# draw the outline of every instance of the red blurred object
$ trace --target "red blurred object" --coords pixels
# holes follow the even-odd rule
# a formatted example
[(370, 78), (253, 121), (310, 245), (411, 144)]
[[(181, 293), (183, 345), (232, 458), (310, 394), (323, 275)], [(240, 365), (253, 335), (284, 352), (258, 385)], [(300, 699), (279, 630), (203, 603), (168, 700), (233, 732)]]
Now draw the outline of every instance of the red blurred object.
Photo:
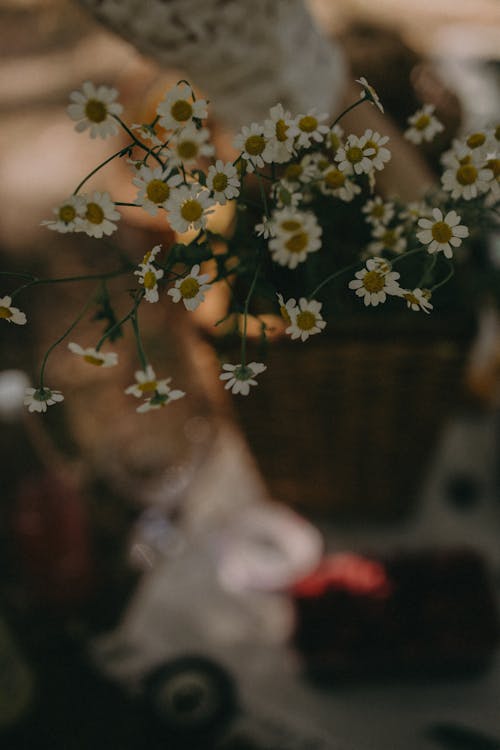
[(21, 481), (16, 495), (11, 520), (16, 555), (25, 584), (30, 593), (39, 604), (53, 606), (59, 609), (70, 609), (84, 602), (92, 588), (93, 571), (88, 516), (84, 498), (75, 483), (59, 474), (45, 473)]
[(384, 567), (381, 562), (347, 552), (333, 555), (326, 557), (315, 571), (295, 584), (292, 591), (293, 595), (297, 597), (319, 596), (325, 593), (330, 588), (347, 591), (355, 595), (370, 595), (383, 598), (389, 595), (391, 590), (391, 584)]

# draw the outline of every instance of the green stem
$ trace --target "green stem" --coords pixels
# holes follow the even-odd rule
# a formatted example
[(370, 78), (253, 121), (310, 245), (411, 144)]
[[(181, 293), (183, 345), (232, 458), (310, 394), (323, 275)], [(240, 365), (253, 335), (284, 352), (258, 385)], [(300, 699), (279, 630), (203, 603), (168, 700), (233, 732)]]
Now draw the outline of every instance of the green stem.
[(137, 350), (140, 362), (144, 371), (148, 368), (148, 361), (143, 348), (138, 322), (137, 307), (136, 305), (131, 317), (136, 343)]
[(258, 182), (259, 186), (260, 193), (266, 217), (269, 218), (269, 212), (268, 208), (267, 199), (264, 188), (261, 175), (257, 173)]
[(336, 278), (349, 271), (355, 268), (359, 265), (358, 261), (348, 266), (341, 269), (331, 274), (318, 285), (308, 296), (309, 300), (313, 299), (320, 290), (325, 286)]
[(247, 324), (249, 304), (254, 291), (260, 269), (260, 263), (257, 264), (252, 282), (245, 300), (243, 314), (243, 326), (241, 350), (241, 363), (244, 368), (246, 365), (246, 353), (247, 331)]
[(433, 292), (440, 287), (446, 284), (453, 276), (455, 272), (455, 271), (454, 267), (452, 263), (449, 263), (450, 270), (446, 277), (443, 280), (436, 284), (430, 289), (431, 293)]
[(145, 151), (153, 157), (160, 165), (165, 170), (165, 165), (161, 159), (148, 147), (139, 139), (137, 137), (119, 117), (115, 115), (113, 115), (114, 118), (132, 139), (135, 145)]
[(390, 264), (393, 266), (402, 261), (408, 257), (418, 253), (427, 252), (426, 247), (418, 247), (403, 253), (390, 261)]
[(361, 98), (350, 105), (340, 113), (331, 125), (330, 128), (332, 128), (347, 114), (352, 110), (363, 103), (370, 100), (366, 97)]
[(128, 320), (132, 318), (136, 313), (138, 307), (143, 297), (143, 294), (139, 294), (135, 300), (132, 309), (121, 319), (111, 326), (103, 335), (99, 340), (96, 346), (96, 351), (99, 351), (105, 341), (118, 329)]
[(77, 195), (80, 190), (87, 181), (96, 173), (110, 162), (116, 158), (124, 155), (131, 149), (132, 143), (130, 146), (123, 148), (116, 152), (98, 165), (81, 181), (73, 192), (73, 195)]
[(124, 275), (130, 272), (130, 268), (125, 268), (111, 272), (100, 274), (93, 274), (69, 277), (51, 278), (47, 278), (41, 279), (36, 277), (32, 277), (32, 280), (13, 291), (10, 299), (12, 299), (25, 289), (34, 286), (45, 284), (70, 283), (78, 281), (97, 280), (105, 280)]

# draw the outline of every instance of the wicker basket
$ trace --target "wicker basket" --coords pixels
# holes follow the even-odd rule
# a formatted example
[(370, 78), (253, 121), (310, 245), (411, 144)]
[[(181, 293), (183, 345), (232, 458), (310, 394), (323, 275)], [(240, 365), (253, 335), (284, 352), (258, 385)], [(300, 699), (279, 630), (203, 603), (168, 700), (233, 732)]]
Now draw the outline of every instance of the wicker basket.
[(286, 339), (270, 346), (267, 359), (268, 369), (248, 398), (235, 398), (235, 408), (252, 450), (273, 496), (305, 512), (349, 519), (398, 519), (413, 507), (426, 466), (444, 420), (456, 406), (461, 392), (461, 373), (473, 333), (472, 323), (438, 321), (420, 317), (418, 324), (408, 318), (359, 321), (355, 319), (328, 326), (324, 333), (302, 344)]

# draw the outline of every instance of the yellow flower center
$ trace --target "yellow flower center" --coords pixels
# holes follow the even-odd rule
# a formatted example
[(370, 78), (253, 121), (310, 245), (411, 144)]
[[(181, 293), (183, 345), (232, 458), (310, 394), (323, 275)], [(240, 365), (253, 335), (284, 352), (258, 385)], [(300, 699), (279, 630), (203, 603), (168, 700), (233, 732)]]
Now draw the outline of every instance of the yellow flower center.
[(296, 322), (297, 326), (302, 330), (307, 331), (312, 329), (316, 324), (316, 316), (311, 312), (307, 310), (301, 312), (297, 315)]
[(97, 357), (92, 355), (87, 354), (83, 356), (84, 361), (93, 365), (98, 366), (102, 366), (103, 364), (103, 359)]
[(283, 119), (279, 119), (276, 123), (275, 128), (276, 137), (278, 141), (283, 142), (287, 140), (287, 132), (289, 127)]
[(379, 149), (378, 145), (372, 140), (368, 140), (364, 146), (363, 150), (365, 151), (369, 149), (370, 149), (374, 150), (374, 153), (369, 156), (370, 159), (374, 159), (377, 156)]
[(188, 101), (182, 99), (178, 99), (172, 106), (170, 111), (173, 118), (174, 119), (179, 122), (184, 122), (190, 119), (192, 116), (193, 111), (192, 106)]
[(320, 159), (318, 162), (318, 167), (322, 172), (330, 166), (330, 163), (325, 159)]
[(295, 232), (301, 228), (301, 223), (295, 220), (286, 220), (281, 223), (281, 227), (284, 231), (291, 232)]
[(458, 183), (465, 186), (473, 184), (477, 180), (478, 174), (477, 169), (471, 164), (464, 164), (459, 167), (456, 173), (456, 178)]
[(143, 283), (145, 288), (148, 289), (153, 289), (156, 287), (157, 281), (155, 273), (153, 271), (149, 270), (144, 274), (144, 278)]
[(0, 306), (0, 319), (7, 319), (12, 317), (13, 313), (10, 308), (2, 306)]
[(367, 272), (363, 278), (363, 285), (369, 293), (375, 293), (380, 292), (384, 289), (385, 283), (384, 275), (376, 270), (372, 270)]
[(324, 177), (325, 182), (327, 186), (334, 189), (339, 188), (343, 186), (345, 182), (345, 176), (339, 169), (333, 168), (328, 171)]
[(417, 298), (412, 292), (405, 292), (403, 296), (405, 300), (407, 300), (410, 304), (414, 304), (420, 306), (419, 300)]
[(299, 129), (307, 133), (311, 133), (318, 127), (318, 121), (314, 116), (308, 115), (301, 118), (298, 124)]
[(177, 152), (181, 159), (187, 160), (195, 158), (197, 156), (199, 149), (198, 144), (194, 141), (181, 141), (177, 147)]
[(139, 390), (143, 393), (154, 392), (157, 386), (157, 382), (158, 381), (154, 380), (152, 381), (148, 381), (138, 384), (138, 390)]
[(372, 207), (370, 214), (375, 218), (382, 218), (384, 215), (385, 209), (383, 205), (381, 204), (377, 204)]
[(425, 130), (429, 125), (431, 121), (431, 120), (430, 116), (426, 114), (422, 114), (416, 121), (413, 126), (418, 130)]
[(289, 164), (285, 171), (285, 179), (292, 181), (297, 180), (303, 172), (303, 167), (299, 164)]
[(294, 253), (300, 253), (307, 247), (309, 238), (306, 232), (300, 232), (293, 235), (289, 239), (285, 244), (285, 246), (289, 252)]
[(149, 200), (154, 203), (158, 204), (162, 203), (169, 198), (170, 192), (169, 186), (165, 184), (166, 183), (159, 179), (152, 179), (148, 184), (146, 188), (146, 194)]
[(105, 217), (103, 209), (97, 203), (91, 202), (87, 204), (86, 215), (86, 219), (91, 223), (96, 225), (102, 223)]
[(228, 178), (225, 173), (219, 172), (214, 176), (212, 184), (214, 191), (219, 192), (223, 192), (227, 188), (228, 184)]
[(360, 162), (363, 158), (364, 154), (362, 149), (358, 147), (354, 146), (348, 149), (346, 153), (346, 157), (349, 162), (354, 164)]
[(485, 143), (486, 139), (486, 134), (479, 132), (471, 134), (467, 137), (466, 143), (469, 148), (474, 149), (479, 147)]
[(180, 283), (179, 290), (183, 298), (190, 299), (194, 298), (199, 293), (200, 287), (199, 283), (195, 278), (191, 277), (187, 277)]
[(247, 153), (251, 156), (255, 156), (260, 154), (264, 151), (265, 147), (265, 140), (263, 136), (255, 134), (248, 137), (245, 143), (245, 149)]
[(85, 106), (85, 114), (88, 120), (94, 123), (101, 123), (106, 119), (107, 115), (107, 109), (106, 105), (102, 102), (98, 100), (94, 99), (89, 99)]
[(434, 224), (431, 231), (433, 238), (439, 243), (448, 243), (453, 236), (452, 231), (450, 227), (447, 223), (443, 221), (439, 221)]
[(198, 221), (201, 217), (203, 213), (203, 209), (201, 205), (197, 200), (192, 199), (186, 201), (182, 206), (180, 212), (183, 219), (190, 223)]
[(488, 169), (489, 169), (493, 172), (494, 178), (498, 179), (500, 175), (500, 159), (496, 158), (498, 159), (492, 159), (488, 160), (486, 165)]
[(60, 207), (58, 214), (60, 220), (65, 223), (69, 223), (75, 219), (76, 215), (76, 211), (73, 206), (68, 204)]

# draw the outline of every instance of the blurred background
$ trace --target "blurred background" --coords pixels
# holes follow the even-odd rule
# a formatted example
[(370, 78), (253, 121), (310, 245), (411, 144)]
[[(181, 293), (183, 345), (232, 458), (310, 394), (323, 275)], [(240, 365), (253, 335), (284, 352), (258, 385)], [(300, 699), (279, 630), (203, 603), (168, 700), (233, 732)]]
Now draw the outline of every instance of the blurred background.
[[(21, 298), (30, 326), (2, 326), (0, 372), (1, 457), (0, 554), (0, 745), (8, 749), (199, 748), (282, 750), (300, 747), (362, 749), (500, 748), (500, 660), (498, 655), (500, 574), (500, 338), (497, 314), (485, 304), (473, 333), (458, 316), (452, 336), (413, 344), (404, 363), (400, 349), (375, 363), (347, 338), (337, 345), (343, 366), (330, 373), (329, 387), (340, 393), (335, 422), (347, 448), (332, 473), (305, 480), (286, 440), (270, 446), (262, 431), (274, 392), (236, 405), (218, 385), (220, 346), (203, 317), (188, 318), (172, 304), (145, 311), (143, 324), (152, 358), (190, 397), (158, 413), (138, 415), (123, 392), (137, 366), (131, 340), (119, 339), (120, 371), (82, 372), (62, 345), (48, 361), (47, 382), (65, 392), (65, 404), (40, 417), (16, 409), (16, 394), (35, 379), (43, 353), (78, 314), (92, 289), (77, 283), (59, 287), (57, 297), (43, 285)], [(187, 73), (155, 64), (70, 0), (3, 0), (0, 9), (0, 265), (3, 270), (50, 277), (100, 273), (119, 261), (121, 248), (138, 261), (156, 243), (172, 243), (173, 233), (163, 222), (125, 210), (113, 243), (48, 232), (39, 225), (86, 173), (117, 146), (78, 135), (66, 114), (68, 94), (86, 80), (117, 87), (129, 122), (148, 122), (164, 92)], [(395, 125), (404, 130), (408, 116), (424, 103), (433, 103), (446, 132), (422, 151), (427, 169), (439, 176), (439, 153), (467, 130), (498, 125), (500, 114), (500, 7), (495, 0), (378, 0), (310, 0), (308, 8), (322, 32), (344, 51), (351, 79), (366, 76), (376, 89)], [(382, 403), (389, 420), (374, 434), (355, 386), (367, 369), (395, 395), (402, 381), (404, 402)], [(312, 420), (281, 393), (280, 408), (288, 408), (324, 467), (329, 461), (329, 441)], [(132, 201), (124, 166), (115, 162), (90, 185)], [(209, 124), (221, 153), (231, 154), (232, 127), (214, 115)], [(417, 357), (423, 386), (410, 409), (407, 396)], [(76, 340), (94, 345), (96, 320), (83, 320)], [(500, 264), (500, 232), (484, 238), (493, 262)], [(229, 231), (231, 213), (221, 209), (213, 219), (216, 231)], [(424, 412), (435, 416), (413, 433), (408, 425)], [(396, 450), (403, 432), (411, 443), (406, 456)], [(351, 447), (371, 458), (362, 469)], [(12, 282), (3, 276), (1, 295), (10, 294)], [(223, 300), (207, 312), (216, 320)]]

